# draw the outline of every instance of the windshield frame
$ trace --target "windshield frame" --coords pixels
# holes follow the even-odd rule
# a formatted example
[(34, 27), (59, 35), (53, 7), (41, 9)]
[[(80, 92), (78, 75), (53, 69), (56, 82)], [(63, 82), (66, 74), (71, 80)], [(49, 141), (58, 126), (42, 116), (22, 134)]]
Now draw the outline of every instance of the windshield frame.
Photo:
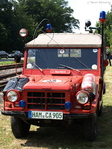
[[(39, 49), (39, 50), (45, 49), (45, 50), (47, 49), (50, 50), (51, 49), (51, 50), (55, 50), (55, 49), (65, 49), (66, 50), (66, 49), (69, 49), (70, 50), (70, 49), (81, 49), (81, 50), (84, 50), (84, 49), (97, 49), (98, 51), (97, 53), (99, 53), (99, 48), (86, 48), (86, 47), (83, 48), (82, 47), (80, 48), (79, 47), (77, 48), (75, 47), (75, 48), (72, 47), (72, 48), (71, 47), (68, 48), (68, 47), (66, 48), (64, 47), (64, 48), (61, 47), (61, 48), (60, 47), (56, 47), (55, 48), (54, 47), (52, 48), (51, 47), (49, 48), (47, 47), (47, 48), (43, 48), (42, 46), (41, 48), (37, 48), (37, 51)], [(99, 66), (99, 62), (98, 62), (99, 60), (98, 57), (100, 57), (98, 56), (99, 54), (97, 54), (96, 62), (97, 61), (97, 69), (96, 70), (98, 69)], [(27, 59), (27, 56), (28, 56), (28, 51), (29, 49), (35, 50), (36, 48), (27, 48), (27, 52), (26, 53), (27, 53), (26, 58)], [(82, 68), (80, 69), (80, 68), (74, 68), (74, 69), (79, 69), (80, 70), (86, 69), (86, 65), (85, 65), (85, 68)], [(39, 69), (40, 68), (40, 69), (46, 69), (46, 68), (42, 68), (39, 66), (37, 68), (34, 69), (37, 69), (38, 68)], [(48, 69), (61, 69), (61, 68), (48, 68)], [(94, 70), (89, 68), (87, 70)], [(75, 59), (77, 59), (75, 57), (71, 57)], [(68, 67), (71, 67), (71, 66), (67, 65)], [(67, 69), (67, 68), (62, 68), (62, 69)], [(27, 62), (26, 62), (26, 65), (27, 65)], [(62, 64), (65, 65), (65, 64)], [(27, 66), (26, 69), (27, 69)], [(26, 60), (27, 61), (27, 60)], [(80, 62), (79, 62), (80, 63)], [(36, 64), (37, 65), (37, 64)], [(82, 64), (83, 65), (83, 64)], [(39, 68), (38, 68), (39, 67)], [(29, 69), (29, 68), (28, 68)]]

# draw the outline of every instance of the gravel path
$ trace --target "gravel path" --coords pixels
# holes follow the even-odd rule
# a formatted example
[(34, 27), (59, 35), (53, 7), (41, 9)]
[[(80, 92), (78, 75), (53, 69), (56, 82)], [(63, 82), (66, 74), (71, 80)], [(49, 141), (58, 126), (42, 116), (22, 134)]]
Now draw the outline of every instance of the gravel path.
[[(1, 70), (0, 73), (0, 75), (7, 74), (12, 72), (16, 72), (16, 69), (15, 68), (13, 69)], [(23, 69), (21, 68), (17, 68), (17, 71), (21, 71)]]

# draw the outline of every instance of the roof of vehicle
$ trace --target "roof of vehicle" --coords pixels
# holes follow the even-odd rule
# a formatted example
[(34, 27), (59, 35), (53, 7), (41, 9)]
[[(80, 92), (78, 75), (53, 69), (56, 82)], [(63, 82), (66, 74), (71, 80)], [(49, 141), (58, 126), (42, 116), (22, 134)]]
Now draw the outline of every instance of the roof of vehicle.
[(29, 47), (33, 47), (31, 48), (40, 47), (101, 47), (101, 35), (99, 34), (85, 33), (87, 34), (78, 33), (80, 34), (74, 33), (46, 33), (44, 34), (40, 34), (38, 37), (31, 41), (25, 44), (27, 45), (24, 46)]
[(8, 54), (8, 53), (4, 51), (0, 51), (0, 53), (3, 53)]

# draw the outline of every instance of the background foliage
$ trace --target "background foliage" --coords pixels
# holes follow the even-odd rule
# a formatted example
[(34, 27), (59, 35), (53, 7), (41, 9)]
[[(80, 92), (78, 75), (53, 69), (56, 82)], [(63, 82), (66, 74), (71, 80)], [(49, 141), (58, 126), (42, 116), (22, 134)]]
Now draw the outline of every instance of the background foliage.
[[(104, 24), (104, 32), (106, 40), (106, 46), (109, 47), (111, 54), (112, 52), (112, 7), (111, 5), (111, 10), (108, 11), (106, 15), (106, 22)], [(102, 27), (100, 22), (97, 22), (96, 25), (98, 27)]]
[[(0, 50), (4, 50), (9, 53), (13, 50), (18, 50), (22, 51), (23, 49), (23, 44), (22, 39), (19, 35), (18, 33), (21, 28), (26, 28), (29, 32), (29, 34), (26, 40), (28, 41), (32, 39), (33, 38), (33, 34), (35, 29), (41, 21), (45, 18), (49, 19), (51, 23), (53, 28), (53, 32), (72, 32), (73, 30), (73, 28), (79, 28), (79, 21), (72, 16), (73, 10), (68, 5), (68, 1), (66, 0), (17, 0), (0, 0), (0, 43), (1, 47)], [(41, 26), (38, 27), (44, 31), (45, 31), (43, 26), (49, 22), (43, 22)]]

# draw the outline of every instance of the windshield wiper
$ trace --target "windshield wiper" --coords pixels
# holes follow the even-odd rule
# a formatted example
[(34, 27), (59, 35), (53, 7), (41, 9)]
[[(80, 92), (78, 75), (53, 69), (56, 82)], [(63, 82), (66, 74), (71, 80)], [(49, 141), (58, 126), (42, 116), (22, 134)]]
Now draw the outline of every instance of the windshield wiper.
[(72, 57), (75, 59), (81, 64), (85, 67), (88, 68), (89, 68), (89, 67), (79, 60), (75, 57)]
[(67, 68), (78, 71), (79, 72), (81, 72), (77, 69), (75, 69), (69, 66), (61, 64), (58, 65), (65, 67), (66, 68)]
[(31, 63), (37, 67), (41, 72), (43, 71), (39, 66), (32, 61), (29, 62)]

